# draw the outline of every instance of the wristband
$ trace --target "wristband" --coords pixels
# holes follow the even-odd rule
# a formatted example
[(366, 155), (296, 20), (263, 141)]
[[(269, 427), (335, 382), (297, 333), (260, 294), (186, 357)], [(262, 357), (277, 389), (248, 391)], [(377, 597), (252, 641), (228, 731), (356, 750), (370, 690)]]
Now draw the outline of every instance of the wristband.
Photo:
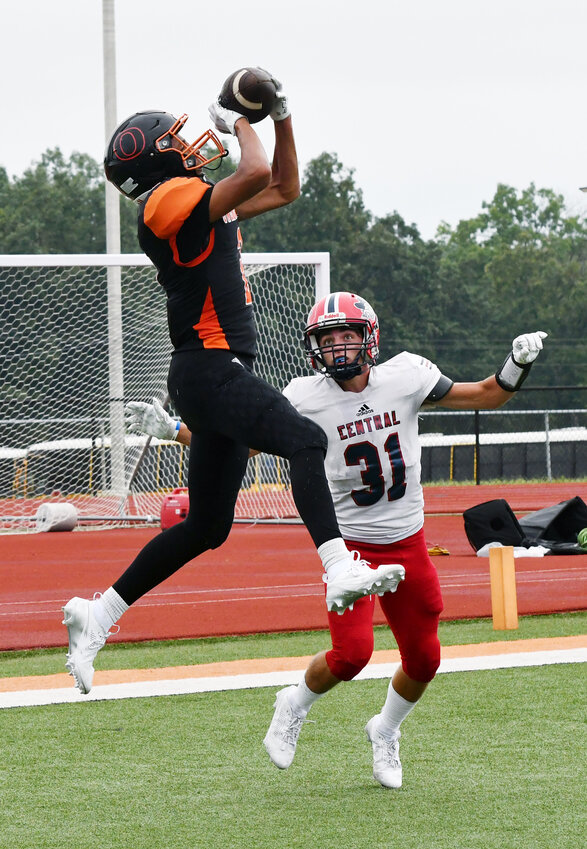
[(512, 353), (510, 353), (499, 370), (495, 375), (496, 380), (499, 386), (506, 391), (511, 392), (518, 391), (528, 375), (531, 368), (532, 363), (521, 365), (514, 360)]
[(173, 440), (177, 440), (179, 433), (181, 425), (181, 421), (177, 420), (175, 423), (175, 428), (174, 433), (172, 437)]

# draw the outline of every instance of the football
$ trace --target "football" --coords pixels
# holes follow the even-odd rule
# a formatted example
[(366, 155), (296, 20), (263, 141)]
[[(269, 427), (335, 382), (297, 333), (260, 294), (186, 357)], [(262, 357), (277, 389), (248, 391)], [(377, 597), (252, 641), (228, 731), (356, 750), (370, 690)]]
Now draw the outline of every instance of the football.
[(220, 105), (245, 116), (251, 124), (257, 123), (268, 116), (273, 106), (277, 89), (270, 74), (262, 69), (251, 67), (238, 69), (225, 80), (218, 98)]

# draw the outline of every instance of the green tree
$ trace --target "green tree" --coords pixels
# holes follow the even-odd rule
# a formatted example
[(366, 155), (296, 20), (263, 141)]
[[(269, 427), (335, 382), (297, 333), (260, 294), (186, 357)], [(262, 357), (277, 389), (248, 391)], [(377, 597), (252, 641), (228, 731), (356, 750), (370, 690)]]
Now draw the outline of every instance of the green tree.
[[(103, 253), (105, 249), (105, 215), (104, 180), (102, 167), (86, 154), (74, 153), (66, 160), (60, 150), (56, 148), (42, 153), (41, 160), (12, 181), (8, 180), (4, 170), (0, 175), (0, 252), (5, 254), (24, 253), (36, 254), (51, 253)], [(121, 239), (123, 252), (137, 252), (139, 248), (136, 238), (136, 209), (130, 204), (121, 203)]]
[[(388, 356), (401, 348), (416, 350), (437, 361), (446, 373), (458, 380), (474, 380), (496, 369), (514, 336), (526, 330), (545, 329), (551, 336), (541, 359), (540, 384), (587, 384), (587, 344), (583, 327), (587, 299), (587, 226), (584, 217), (567, 215), (562, 196), (548, 189), (538, 189), (532, 184), (522, 192), (500, 183), (492, 200), (483, 203), (480, 214), (453, 227), (442, 225), (435, 240), (423, 241), (416, 226), (407, 224), (397, 210), (378, 219), (366, 209), (352, 169), (346, 168), (334, 154), (325, 152), (311, 161), (304, 172), (300, 198), (292, 204), (241, 224), (245, 252), (329, 251), (331, 258), (331, 288), (353, 290), (367, 297), (378, 311), (383, 329), (382, 356)], [(0, 168), (0, 253), (101, 253), (105, 252), (104, 181), (102, 166), (85, 154), (75, 153), (67, 160), (58, 148), (46, 151), (22, 176), (10, 180), (4, 168)], [(136, 205), (120, 199), (122, 252), (140, 252), (136, 237)], [(237, 163), (228, 155), (209, 176), (213, 182), (234, 171)], [(546, 396), (536, 397), (537, 406)]]
[(303, 176), (300, 196), (295, 203), (242, 223), (245, 251), (330, 251), (333, 288), (348, 288), (346, 283), (354, 242), (369, 226), (372, 216), (364, 207), (362, 193), (355, 183), (353, 170), (345, 168), (334, 154), (324, 153), (308, 164)]
[[(494, 368), (514, 336), (526, 330), (544, 329), (551, 336), (541, 359), (540, 384), (565, 385), (586, 384), (587, 348), (584, 331), (587, 300), (587, 227), (584, 218), (566, 215), (563, 197), (548, 189), (538, 189), (532, 184), (522, 192), (500, 184), (493, 199), (482, 205), (483, 211), (473, 219), (461, 222), (453, 229), (443, 225), (439, 232), (442, 255), (439, 272), (442, 288), (449, 295), (456, 320), (447, 325), (447, 336), (454, 348), (456, 374), (461, 379), (470, 379), (484, 369)], [(537, 407), (545, 400), (535, 396)]]
[(434, 358), (439, 327), (447, 308), (447, 300), (438, 280), (440, 249), (435, 243), (423, 241), (416, 226), (407, 224), (397, 211), (387, 216), (378, 219), (356, 239), (350, 259), (349, 275), (344, 287), (361, 293), (370, 301), (377, 312), (383, 331), (381, 342), (381, 356), (385, 359), (401, 350), (413, 350)]

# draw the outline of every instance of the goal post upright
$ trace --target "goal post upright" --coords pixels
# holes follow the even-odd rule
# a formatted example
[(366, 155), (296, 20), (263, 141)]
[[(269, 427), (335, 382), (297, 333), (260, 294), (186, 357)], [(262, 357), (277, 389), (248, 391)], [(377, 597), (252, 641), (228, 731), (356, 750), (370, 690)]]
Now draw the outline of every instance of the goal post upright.
[[(113, 494), (119, 494), (122, 500), (125, 495), (125, 456), (123, 340), (121, 303), (121, 266), (110, 265), (107, 269), (108, 303), (109, 393), (109, 409), (111, 440), (111, 459), (110, 486)], [(114, 0), (103, 0), (103, 63), (105, 144), (107, 144), (117, 124), (116, 55)], [(106, 180), (105, 194), (106, 250), (108, 254), (120, 254), (121, 247), (120, 226), (120, 196), (115, 187)]]

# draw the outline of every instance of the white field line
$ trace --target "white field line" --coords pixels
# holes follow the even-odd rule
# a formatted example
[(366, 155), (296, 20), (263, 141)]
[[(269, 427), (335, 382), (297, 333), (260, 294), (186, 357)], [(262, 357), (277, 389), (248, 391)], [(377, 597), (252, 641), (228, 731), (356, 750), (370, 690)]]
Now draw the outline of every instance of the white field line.
[[(314, 591), (299, 593), (290, 593), (286, 595), (278, 595), (272, 594), (252, 596), (246, 596), (231, 598), (222, 598), (222, 605), (232, 603), (301, 598), (305, 597), (324, 596), (324, 591), (321, 589)], [(196, 598), (191, 600), (171, 602), (162, 600), (151, 603), (138, 601), (134, 608), (155, 608), (169, 606), (197, 606), (215, 604), (219, 603), (219, 598), (201, 599)], [(18, 610), (7, 613), (0, 613), (0, 617), (4, 617), (29, 616), (35, 613), (41, 613), (45, 614), (53, 612), (49, 610), (37, 611), (33, 608), (25, 611)]]
[[(212, 677), (190, 678), (104, 685), (94, 687), (89, 695), (82, 695), (75, 687), (61, 688), (0, 693), (0, 708), (21, 707), (146, 697), (177, 695), (265, 687), (279, 687), (298, 682), (304, 666), (297, 670), (281, 671)], [(574, 648), (542, 651), (531, 651), (487, 656), (451, 658), (442, 661), (438, 672), (443, 673), (547, 665), (551, 664), (587, 662), (587, 648)], [(390, 678), (397, 667), (397, 663), (375, 663), (367, 666), (354, 680)]]
[[(192, 588), (185, 590), (170, 590), (162, 592), (151, 592), (148, 597), (157, 604), (162, 603), (167, 604), (171, 598), (178, 596), (194, 596), (210, 594), (221, 595), (232, 593), (237, 594), (255, 592), (278, 593), (282, 595), (282, 590), (303, 590), (307, 588), (314, 591), (309, 593), (302, 592), (295, 595), (323, 594), (323, 583), (312, 582), (302, 583), (237, 587), (228, 587)], [(570, 567), (563, 569), (549, 569), (517, 570), (516, 579), (520, 581), (534, 581), (536, 576), (552, 573), (560, 576), (559, 580), (566, 580), (570, 579), (569, 573), (579, 573), (578, 578), (587, 578), (586, 566)], [(454, 580), (459, 581), (453, 586), (474, 585), (481, 583), (489, 584), (489, 571), (467, 572), (466, 579), (462, 584), (465, 577), (462, 573), (451, 573), (440, 574), (441, 581), (452, 587), (450, 582)], [(34, 604), (62, 604), (69, 600), (69, 597), (31, 600), (0, 601), (0, 607), (15, 607)], [(138, 603), (147, 606), (141, 599)]]
[[(149, 594), (148, 599), (142, 599), (137, 602), (137, 607), (150, 608), (171, 605), (176, 606), (214, 604), (219, 601), (218, 596), (222, 596), (222, 603), (260, 601), (270, 599), (296, 598), (322, 596), (324, 591), (322, 584), (311, 584), (271, 585), (255, 587), (246, 587), (195, 589)], [(571, 580), (574, 582), (587, 580), (587, 570), (570, 568), (564, 570), (565, 573), (572, 572), (581, 574), (560, 574), (556, 577), (546, 578), (541, 576), (550, 573), (556, 573), (557, 570), (535, 570), (522, 572), (518, 571), (515, 577), (518, 585), (540, 583), (560, 583)], [(43, 608), (38, 605), (60, 605), (66, 603), (66, 598), (29, 601), (25, 600), (0, 602), (0, 618), (4, 617), (54, 612)], [(490, 586), (489, 574), (472, 573), (463, 580), (463, 575), (440, 575), (442, 589), (454, 589)], [(171, 600), (180, 596), (188, 597), (185, 601)], [(239, 593), (250, 593), (258, 590), (257, 595), (239, 595)], [(214, 598), (204, 599), (198, 597), (212, 594)], [(291, 589), (302, 590), (297, 592), (283, 592)], [(231, 598), (225, 596), (230, 593), (236, 594)]]

